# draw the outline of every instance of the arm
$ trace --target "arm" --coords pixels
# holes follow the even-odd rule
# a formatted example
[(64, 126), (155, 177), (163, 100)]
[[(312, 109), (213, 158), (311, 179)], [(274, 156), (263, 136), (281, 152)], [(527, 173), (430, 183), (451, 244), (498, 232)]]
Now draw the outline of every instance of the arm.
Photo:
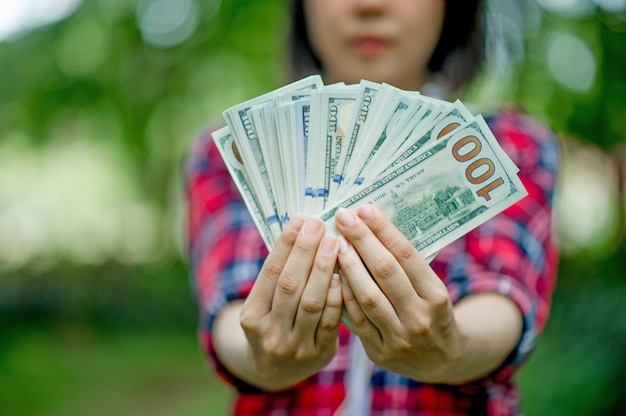
[(448, 382), (453, 384), (482, 377), (487, 375), (500, 367), (519, 342), (522, 330), (522, 315), (516, 304), (510, 299), (500, 294), (491, 292), (486, 292), (468, 296), (454, 306), (454, 315), (461, 332), (465, 335), (465, 343), (462, 355), (452, 367), (448, 374)]
[[(420, 363), (422, 374), (405, 374), (411, 377), (456, 382), (465, 378), (489, 374), (490, 379), (507, 381), (532, 350), (546, 320), (555, 279), (558, 252), (552, 237), (552, 202), (558, 164), (558, 146), (552, 132), (516, 110), (501, 113), (488, 121), (503, 148), (520, 169), (519, 175), (529, 194), (526, 198), (442, 250), (429, 267), (421, 261), (407, 261), (415, 256), (414, 250), (404, 244), (402, 238), (390, 235), (397, 231), (392, 224), (380, 229), (368, 214), (360, 211), (355, 221), (366, 223), (367, 227), (358, 226), (352, 232), (338, 223), (338, 227), (350, 240), (371, 271), (379, 269), (377, 282), (386, 289), (377, 293), (371, 285), (363, 292), (362, 283), (371, 284), (372, 278), (361, 277), (357, 267), (352, 279), (348, 278), (349, 287), (344, 287), (344, 298), (355, 294), (359, 301), (354, 303), (353, 314), (369, 316), (363, 311), (393, 297), (388, 283), (400, 283), (399, 295), (409, 298), (406, 311), (400, 308), (394, 294), (392, 310), (402, 312), (400, 331), (386, 336), (399, 343), (402, 351), (411, 350), (411, 331), (431, 344), (435, 358), (438, 351), (440, 361), (435, 360), (433, 370), (438, 369), (441, 374), (428, 373), (430, 359)], [(371, 346), (371, 357), (380, 352), (383, 359), (392, 354), (379, 346)], [(457, 360), (464, 355), (476, 357), (475, 367)], [(383, 336), (392, 322), (379, 323)], [(443, 281), (445, 287), (435, 279), (434, 271)], [(455, 371), (446, 371), (446, 362)], [(376, 247), (368, 255), (368, 247)], [(357, 259), (351, 261), (358, 266)]]
[(383, 369), (395, 372), (423, 382), (457, 384), (484, 376), (502, 364), (518, 342), (522, 326), (521, 313), (513, 302), (501, 295), (490, 293), (477, 294), (466, 298), (453, 307), (445, 286), (413, 246), (377, 208), (365, 205), (356, 214), (345, 209), (337, 215), (337, 227), (351, 243), (341, 242), (339, 261), (344, 278), (343, 292), (346, 308), (370, 358)]
[(337, 279), (331, 284), (338, 248), (337, 240), (331, 237), (322, 239), (325, 230), (320, 220), (296, 218), (289, 224), (269, 256), (253, 222), (210, 136), (206, 135), (197, 142), (188, 158), (186, 181), (189, 210), (189, 242), (190, 260), (201, 319), (199, 334), (205, 352), (219, 375), (241, 392), (284, 389), (322, 368), (332, 357), (336, 340), (341, 310), (341, 293)]

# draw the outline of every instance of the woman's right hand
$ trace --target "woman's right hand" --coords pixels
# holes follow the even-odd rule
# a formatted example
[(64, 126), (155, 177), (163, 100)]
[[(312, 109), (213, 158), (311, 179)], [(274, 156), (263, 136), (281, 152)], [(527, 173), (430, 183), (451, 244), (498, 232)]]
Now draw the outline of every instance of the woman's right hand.
[(268, 257), (249, 295), (241, 308), (240, 323), (249, 345), (248, 358), (254, 366), (254, 371), (259, 378), (254, 384), (266, 390), (278, 390), (287, 388), (319, 371), (328, 364), (336, 352), (338, 343), (338, 330), (341, 318), (342, 298), (338, 275), (334, 273), (338, 252), (338, 238), (332, 235), (325, 235), (324, 224), (320, 219), (295, 217), (288, 223)]

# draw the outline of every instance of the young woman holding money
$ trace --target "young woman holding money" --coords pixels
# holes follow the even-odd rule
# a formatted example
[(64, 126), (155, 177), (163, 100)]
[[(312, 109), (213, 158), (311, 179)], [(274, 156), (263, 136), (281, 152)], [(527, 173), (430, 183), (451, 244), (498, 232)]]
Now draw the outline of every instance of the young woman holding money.
[[(487, 119), (491, 130), (518, 167), (529, 196), (442, 250), (430, 265), (389, 220), (373, 205), (337, 212), (336, 223), (341, 236), (327, 235), (320, 219), (295, 217), (287, 224), (272, 252), (268, 254), (255, 226), (208, 134), (192, 151), (188, 184), (191, 261), (201, 310), (201, 341), (216, 370), (237, 390), (232, 412), (243, 415), (284, 414), (294, 415), (371, 414), (416, 415), (517, 414), (519, 402), (513, 376), (532, 349), (546, 319), (555, 278), (557, 253), (551, 237), (551, 207), (557, 162), (557, 147), (550, 132), (518, 111), (501, 111)], [(435, 74), (454, 89), (468, 82), (482, 59), (484, 9), (481, 1), (405, 0), (303, 0), (294, 2), (294, 68), (321, 72), (326, 83), (340, 82), (354, 83), (362, 79), (389, 83), (405, 90), (418, 90)], [(354, 333), (339, 324), (343, 306), (354, 324)]]

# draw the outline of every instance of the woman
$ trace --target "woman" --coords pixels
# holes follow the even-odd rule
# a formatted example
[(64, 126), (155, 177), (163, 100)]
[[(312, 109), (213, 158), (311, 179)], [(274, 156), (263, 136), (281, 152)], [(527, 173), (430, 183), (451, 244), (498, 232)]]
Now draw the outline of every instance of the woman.
[[(233, 412), (240, 415), (285, 414), (295, 415), (340, 414), (512, 415), (518, 413), (518, 399), (512, 376), (530, 352), (546, 320), (556, 269), (556, 253), (551, 234), (551, 207), (557, 162), (557, 148), (551, 133), (518, 111), (503, 111), (487, 119), (490, 127), (517, 167), (530, 196), (444, 249), (429, 265), (384, 215), (372, 206), (363, 206), (356, 212), (343, 210), (335, 217), (340, 236), (326, 235), (320, 219), (296, 217), (287, 225), (269, 256), (251, 219), (208, 135), (193, 148), (188, 185), (191, 262), (201, 309), (201, 341), (216, 369), (237, 391)], [(481, 1), (405, 0), (303, 0), (294, 2), (294, 69), (320, 71), (326, 83), (340, 82), (354, 83), (362, 79), (388, 83), (407, 90), (419, 90), (432, 75), (440, 75), (455, 89), (467, 83), (482, 61)], [(355, 327), (354, 334), (339, 324), (343, 304)], [(342, 276), (333, 273), (337, 263)]]

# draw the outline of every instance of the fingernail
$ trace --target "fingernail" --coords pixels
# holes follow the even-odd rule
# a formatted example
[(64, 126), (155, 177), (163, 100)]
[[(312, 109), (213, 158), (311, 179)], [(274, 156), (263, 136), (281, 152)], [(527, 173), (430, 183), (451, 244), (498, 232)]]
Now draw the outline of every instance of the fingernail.
[(310, 218), (306, 220), (304, 224), (303, 231), (305, 234), (314, 235), (320, 230), (321, 226), (321, 221), (315, 218)]
[(324, 236), (321, 242), (320, 246), (320, 250), (321, 254), (328, 255), (332, 255), (335, 250), (336, 245), (337, 243), (337, 239), (334, 235), (330, 234)]
[(339, 253), (343, 254), (347, 252), (350, 248), (349, 244), (345, 238), (344, 236), (340, 236), (339, 239)]
[(340, 278), (339, 274), (335, 273), (333, 273), (331, 280), (330, 287), (334, 289), (339, 287), (340, 285)]
[(345, 227), (349, 227), (353, 225), (356, 221), (354, 214), (349, 210), (342, 208), (336, 212), (336, 218), (339, 223), (340, 224)]
[(358, 214), (361, 219), (365, 221), (371, 220), (374, 216), (375, 212), (373, 206), (369, 204), (368, 204), (361, 206), (358, 211)]
[(289, 222), (289, 226), (293, 231), (298, 232), (299, 232), (302, 227), (304, 223), (304, 218), (298, 216), (294, 216)]

